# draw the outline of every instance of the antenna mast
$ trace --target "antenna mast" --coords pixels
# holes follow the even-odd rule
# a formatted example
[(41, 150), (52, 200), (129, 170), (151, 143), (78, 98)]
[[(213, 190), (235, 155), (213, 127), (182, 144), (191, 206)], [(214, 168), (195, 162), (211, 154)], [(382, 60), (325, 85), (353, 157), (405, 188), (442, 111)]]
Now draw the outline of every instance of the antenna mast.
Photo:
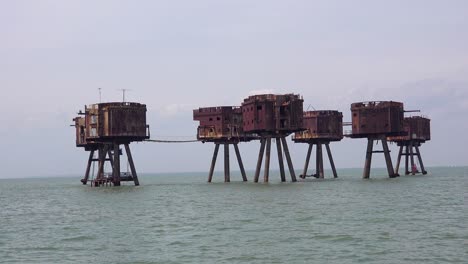
[(99, 92), (99, 103), (101, 103), (102, 95), (102, 91), (101, 93), (102, 88), (98, 88)]
[(122, 101), (125, 102), (125, 95), (126, 91), (132, 91), (129, 89), (120, 89), (118, 90), (122, 91), (122, 95), (123, 95)]

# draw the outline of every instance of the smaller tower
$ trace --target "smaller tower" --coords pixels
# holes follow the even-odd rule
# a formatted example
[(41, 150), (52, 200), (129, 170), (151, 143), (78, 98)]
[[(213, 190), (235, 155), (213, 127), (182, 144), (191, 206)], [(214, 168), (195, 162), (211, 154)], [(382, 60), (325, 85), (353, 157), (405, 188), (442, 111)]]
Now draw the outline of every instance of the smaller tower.
[(226, 106), (221, 106), (217, 107), (204, 107), (193, 110), (193, 119), (200, 122), (197, 131), (197, 139), (202, 142), (213, 142), (215, 146), (208, 178), (208, 182), (212, 181), (215, 166), (220, 145), (224, 146), (224, 182), (230, 182), (229, 145), (233, 145), (235, 150), (236, 155), (242, 176), (243, 181), (247, 181), (247, 178), (238, 146), (238, 143), (250, 141), (256, 137), (252, 135), (244, 133), (242, 123), (242, 113), (240, 107)]
[[(401, 159), (401, 155), (405, 155), (405, 175), (411, 174), (414, 175), (418, 173), (427, 174), (427, 172), (425, 169), (419, 148), (421, 144), (431, 139), (430, 128), (430, 119), (420, 116), (415, 116), (411, 117), (404, 117), (404, 130), (407, 134), (403, 136), (395, 136), (387, 138), (389, 141), (396, 142), (399, 147), (399, 152), (396, 166), (395, 170), (398, 174)], [(414, 157), (415, 155), (418, 159), (421, 171), (419, 171), (415, 162)], [(411, 162), (411, 170), (409, 167), (409, 162)]]
[(300, 95), (292, 94), (282, 94), (280, 95), (270, 94), (248, 96), (242, 104), (243, 128), (246, 133), (255, 133), (259, 137), (261, 144), (255, 173), (254, 182), (258, 182), (264, 154), (265, 152), (264, 182), (269, 182), (270, 155), (272, 138), (275, 138), (277, 149), (281, 178), (282, 182), (286, 181), (283, 160), (283, 150), (286, 158), (290, 173), (292, 182), (297, 181), (286, 140), (286, 137), (292, 133), (303, 130), (303, 100)]
[[(364, 168), (363, 177), (366, 179), (370, 177), (370, 173), (372, 157), (373, 153), (383, 153), (386, 161), (386, 165), (389, 177), (392, 178), (400, 176), (394, 171), (386, 137), (404, 135), (403, 126), (404, 111), (403, 107), (403, 103), (390, 101), (375, 101), (371, 102), (360, 102), (351, 104), (352, 122), (352, 133), (346, 136), (353, 138), (368, 138), (365, 164)], [(383, 150), (373, 151), (374, 141), (381, 141)]]
[(343, 138), (343, 130), (342, 113), (338, 111), (328, 110), (323, 110), (319, 111), (310, 111), (304, 112), (303, 118), (304, 126), (306, 130), (294, 133), (293, 140), (296, 143), (307, 143), (309, 146), (303, 172), (299, 177), (303, 178), (307, 177), (307, 173), (313, 145), (316, 145), (316, 173), (311, 175), (312, 177), (319, 178), (324, 178), (323, 157), (322, 145), (325, 145), (330, 163), (333, 172), (334, 178), (337, 178), (337, 174), (331, 151), (329, 145), (330, 142), (335, 141), (341, 141)]

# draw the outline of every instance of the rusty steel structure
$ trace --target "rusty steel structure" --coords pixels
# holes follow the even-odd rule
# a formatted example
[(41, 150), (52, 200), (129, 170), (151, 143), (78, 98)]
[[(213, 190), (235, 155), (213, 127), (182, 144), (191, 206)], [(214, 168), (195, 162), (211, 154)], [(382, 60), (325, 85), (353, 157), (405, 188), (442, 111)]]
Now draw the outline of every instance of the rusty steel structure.
[(226, 106), (220, 106), (216, 107), (204, 107), (193, 110), (193, 119), (200, 122), (197, 131), (197, 140), (204, 142), (213, 142), (215, 146), (209, 173), (208, 178), (208, 182), (211, 182), (213, 177), (215, 166), (220, 145), (224, 145), (224, 182), (230, 182), (229, 146), (233, 144), (243, 181), (247, 181), (247, 177), (245, 171), (238, 145), (241, 142), (247, 142), (256, 138), (255, 135), (251, 134), (245, 133), (243, 129), (243, 121), (242, 112), (240, 107)]
[[(132, 142), (142, 141), (149, 138), (149, 125), (146, 124), (146, 105), (137, 103), (123, 102), (111, 102), (109, 103), (101, 103), (85, 106), (85, 112), (80, 111), (79, 116), (73, 119), (76, 130), (76, 146), (81, 147), (90, 152), (86, 170), (84, 177), (81, 181), (85, 186), (89, 180), (91, 166), (94, 162), (98, 162), (98, 171), (96, 177), (91, 180), (91, 185), (96, 186), (109, 185), (120, 186), (122, 181), (133, 181), (135, 185), (139, 185), (139, 181), (133, 160), (129, 145)], [(120, 145), (124, 145), (128, 160), (131, 169), (131, 173), (121, 173), (120, 164), (120, 156), (121, 154)], [(104, 170), (105, 162), (110, 162), (112, 169), (112, 174), (106, 174)], [(99, 153), (97, 158), (94, 157), (95, 152)]]
[(341, 112), (332, 110), (321, 110), (319, 111), (306, 111), (303, 115), (303, 121), (305, 130), (296, 132), (293, 137), (293, 141), (296, 143), (306, 143), (309, 145), (303, 172), (300, 176), (303, 179), (307, 177), (307, 172), (311, 155), (313, 149), (313, 145), (316, 145), (316, 173), (311, 175), (313, 177), (323, 179), (324, 177), (323, 160), (323, 155), (322, 146), (325, 145), (330, 163), (334, 178), (338, 177), (329, 144), (333, 141), (341, 141), (343, 138), (343, 116)]
[[(414, 116), (410, 117), (404, 117), (404, 130), (407, 135), (398, 136), (394, 136), (388, 137), (388, 141), (395, 142), (399, 146), (399, 150), (396, 167), (395, 168), (396, 173), (398, 173), (401, 159), (402, 155), (405, 156), (405, 175), (411, 174), (414, 175), (418, 173), (427, 174), (423, 162), (419, 148), (421, 144), (431, 139), (430, 124), (430, 119), (425, 117), (419, 116)], [(418, 157), (419, 164), (421, 171), (419, 171), (414, 160), (414, 156)], [(409, 162), (411, 162), (411, 171), (409, 166)]]
[[(365, 166), (364, 167), (363, 178), (366, 179), (370, 177), (372, 155), (375, 153), (383, 153), (385, 158), (388, 174), (390, 178), (393, 178), (399, 176), (394, 170), (387, 141), (387, 137), (394, 136), (400, 136), (405, 135), (403, 128), (404, 112), (403, 103), (391, 101), (375, 101), (371, 102), (360, 102), (351, 104), (352, 122), (352, 133), (346, 136), (353, 138), (368, 138)], [(373, 150), (374, 143), (379, 141), (381, 141), (383, 149), (377, 151)]]
[(283, 149), (286, 158), (292, 182), (297, 182), (286, 139), (286, 137), (292, 133), (303, 130), (303, 99), (300, 95), (292, 94), (263, 94), (261, 95), (255, 95), (247, 97), (242, 103), (243, 129), (245, 133), (255, 133), (259, 138), (261, 144), (254, 178), (254, 182), (258, 182), (264, 155), (265, 155), (264, 182), (269, 182), (269, 176), (271, 144), (272, 137), (276, 141), (281, 180), (282, 182), (286, 181), (283, 159)]

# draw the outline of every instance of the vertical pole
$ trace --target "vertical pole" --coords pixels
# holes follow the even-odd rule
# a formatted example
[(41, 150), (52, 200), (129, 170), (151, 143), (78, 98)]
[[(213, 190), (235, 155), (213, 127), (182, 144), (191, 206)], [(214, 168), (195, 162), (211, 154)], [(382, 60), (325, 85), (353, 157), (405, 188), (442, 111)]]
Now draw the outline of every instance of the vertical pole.
[(104, 172), (104, 168), (105, 154), (107, 150), (107, 146), (105, 145), (103, 145), (99, 147), (98, 154), (99, 158), (98, 165), (98, 171), (95, 180), (101, 180), (103, 177)]
[(320, 176), (320, 146), (319, 148), (320, 143), (317, 143), (316, 146), (316, 171), (315, 178), (319, 178)]
[(388, 173), (390, 178), (398, 177), (395, 175), (393, 166), (387, 141), (385, 137), (384, 136), (381, 140), (384, 152)]
[(228, 143), (224, 143), (224, 179), (225, 182), (230, 182), (230, 167), (229, 149), (229, 145)]
[(397, 161), (395, 169), (395, 172), (398, 176), (399, 174), (399, 170), (401, 158), (403, 149), (403, 145), (401, 145), (399, 149), (399, 153), (397, 159)]
[(90, 153), (88, 160), (87, 166), (84, 178), (80, 181), (84, 184), (82, 185), (86, 185), (89, 178), (90, 170), (92, 163), (93, 158), (95, 150), (91, 150)]
[(321, 143), (318, 145), (320, 149), (319, 153), (320, 157), (320, 161), (319, 159), (320, 164), (319, 169), (320, 169), (319, 178), (322, 179), (324, 178), (324, 174), (323, 159), (323, 152), (322, 145)]
[(135, 167), (131, 152), (129, 146), (128, 142), (127, 144), (124, 144), (126, 152), (128, 159), (132, 174), (135, 186), (139, 186), (139, 181)]
[(284, 150), (287, 162), (291, 177), (292, 182), (296, 182), (297, 180), (295, 174), (295, 173), (291, 159), (287, 143), (285, 137), (281, 137), (281, 141), (283, 145)]
[(278, 159), (280, 172), (281, 182), (285, 182), (286, 181), (285, 174), (284, 165), (283, 156), (283, 152), (282, 150), (280, 138), (275, 138), (277, 149)]
[(208, 179), (209, 184), (212, 180), (213, 175), (216, 162), (219, 148), (219, 144), (217, 143), (215, 143), (215, 147), (213, 155), (211, 164)]
[(425, 175), (427, 174), (427, 172), (424, 167), (421, 155), (419, 149), (420, 148), (416, 145), (415, 147), (418, 159), (419, 159), (420, 166), (422, 174)]
[(248, 180), (247, 179), (245, 171), (241, 157), (237, 142), (236, 144), (235, 142), (234, 147), (238, 162), (242, 177), (244, 182)]
[(302, 175), (299, 176), (304, 179), (305, 179), (307, 175), (308, 165), (309, 167), (310, 158), (313, 147), (313, 143), (309, 143), (309, 145), (308, 149), (305, 163)]
[[(114, 163), (113, 159), (113, 156), (110, 149), (108, 149), (107, 154), (109, 156), (109, 160), (111, 165), (112, 168)], [(121, 154), (119, 153), (118, 153), (116, 154)]]
[(327, 143), (325, 144), (327, 152), (331, 167), (333, 172), (334, 178), (338, 178), (337, 173), (333, 159), (329, 145), (329, 143)]
[(260, 147), (258, 159), (256, 169), (254, 178), (254, 182), (258, 182), (259, 177), (264, 153), (266, 140), (267, 139), (263, 138), (259, 141), (261, 141), (261, 145)]
[(270, 162), (271, 144), (271, 137), (268, 137), (266, 140), (266, 150), (265, 159), (264, 176), (264, 182), (268, 182), (269, 180), (269, 174)]
[[(119, 145), (118, 143), (114, 143), (114, 153), (113, 172), (113, 185), (116, 186), (120, 186), (120, 156)], [(110, 152), (110, 151), (111, 150), (107, 151)]]
[(372, 159), (373, 143), (373, 139), (369, 138), (368, 138), (368, 142), (367, 147), (365, 165), (363, 174), (363, 178), (367, 180), (370, 176), (371, 163)]
[(414, 160), (413, 143), (411, 140), (410, 145), (410, 153), (411, 169), (411, 174), (414, 175), (415, 175), (416, 171)]
[(408, 175), (409, 173), (409, 146), (407, 145), (406, 144), (405, 149), (405, 175)]

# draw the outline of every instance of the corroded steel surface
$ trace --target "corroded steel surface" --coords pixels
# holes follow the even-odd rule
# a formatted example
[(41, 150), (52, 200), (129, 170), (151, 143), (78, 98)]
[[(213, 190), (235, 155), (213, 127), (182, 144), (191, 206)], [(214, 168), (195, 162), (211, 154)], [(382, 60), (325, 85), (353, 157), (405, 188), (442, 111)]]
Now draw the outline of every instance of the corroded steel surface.
[(146, 105), (137, 103), (117, 102), (112, 103), (101, 103), (91, 105), (85, 108), (85, 116), (84, 137), (87, 142), (113, 142), (118, 141), (122, 142), (141, 141), (149, 138), (149, 127), (146, 123)]
[(292, 94), (277, 95), (271, 94), (265, 94), (261, 95), (254, 95), (245, 99), (241, 106), (243, 118), (243, 125), (244, 131), (253, 133), (274, 135), (281, 134), (289, 134), (298, 131), (303, 130), (303, 100), (300, 95)]
[(352, 119), (352, 134), (348, 136), (355, 138), (366, 138), (381, 135), (388, 136), (401, 135), (405, 135), (403, 128), (403, 122), (404, 116), (403, 103), (390, 101), (376, 101), (372, 102), (364, 102), (354, 103), (351, 105)]
[(293, 137), (293, 141), (297, 143), (303, 142), (308, 143), (316, 141), (340, 141), (343, 137), (343, 128), (342, 113), (338, 111), (328, 110), (322, 110), (318, 111), (310, 111), (304, 112), (303, 119), (304, 126), (305, 130), (303, 131), (296, 132)]
[(249, 141), (256, 138), (255, 136), (244, 132), (242, 122), (242, 113), (240, 107), (226, 106), (219, 106), (217, 107), (204, 107), (193, 110), (193, 119), (200, 122), (197, 131), (197, 139), (204, 142), (232, 142)]
[(389, 141), (397, 142), (400, 145), (404, 145), (405, 142), (412, 141), (416, 143), (423, 143), (431, 139), (430, 124), (430, 119), (425, 117), (417, 116), (409, 117), (404, 118), (404, 130), (406, 133), (406, 135), (400, 136), (393, 136), (388, 138)]

